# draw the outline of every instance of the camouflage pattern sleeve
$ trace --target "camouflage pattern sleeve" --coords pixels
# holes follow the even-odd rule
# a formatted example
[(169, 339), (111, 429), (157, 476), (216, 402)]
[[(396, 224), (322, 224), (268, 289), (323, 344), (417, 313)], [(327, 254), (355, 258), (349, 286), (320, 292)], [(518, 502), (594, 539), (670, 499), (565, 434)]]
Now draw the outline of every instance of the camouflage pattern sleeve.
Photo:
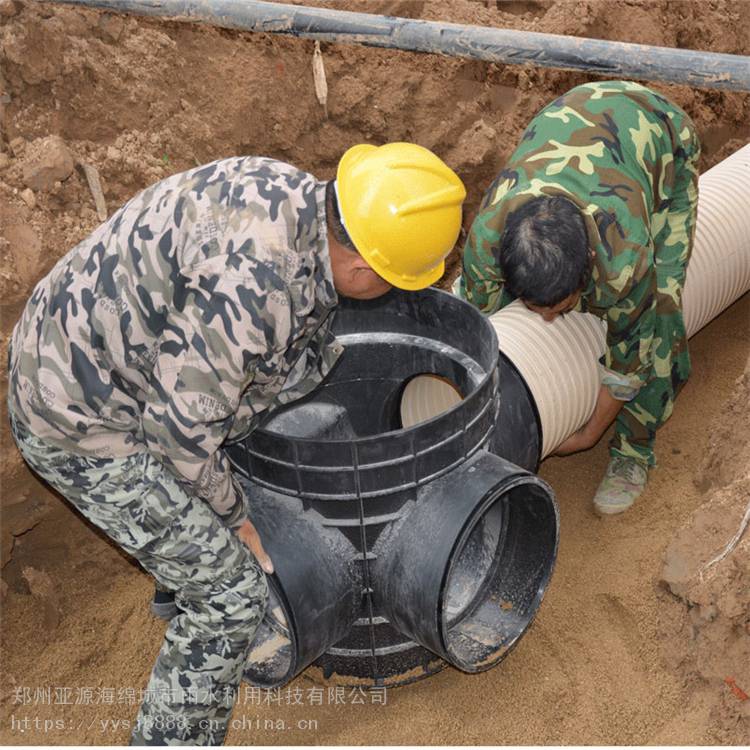
[(611, 272), (606, 284), (608, 291), (619, 291), (618, 300), (607, 306), (606, 314), (607, 330), (607, 345), (604, 363), (606, 370), (601, 382), (607, 386), (614, 397), (623, 400), (631, 400), (647, 380), (653, 364), (653, 345), (656, 317), (656, 274), (653, 257), (653, 249), (650, 245), (639, 248), (633, 248), (633, 252), (621, 252), (619, 259), (633, 258), (632, 264), (617, 269), (617, 275)]
[(502, 230), (509, 207), (498, 206), (488, 201), (488, 196), (495, 196), (497, 183), (505, 178), (501, 172), (500, 177), (491, 185), (487, 192), (479, 213), (472, 224), (464, 248), (462, 258), (462, 273), (454, 286), (453, 292), (462, 299), (469, 302), (488, 315), (493, 313), (509, 304), (515, 299), (505, 288), (498, 256)]
[(145, 441), (151, 451), (180, 479), (190, 484), (196, 495), (209, 502), (228, 524), (235, 525), (244, 518), (240, 493), (233, 484), (228, 461), (221, 447), (231, 429), (243, 393), (250, 385), (273, 392), (279, 389), (279, 359), (289, 346), (292, 333), (291, 306), (288, 292), (279, 287), (275, 272), (252, 258), (231, 255), (214, 257), (182, 272), (181, 301), (172, 309), (156, 355), (142, 420)]
[(487, 227), (482, 221), (483, 217), (491, 220), (492, 216), (484, 217), (480, 214), (473, 223), (463, 251), (462, 262), (462, 272), (455, 290), (459, 297), (469, 302), (484, 313), (489, 315), (500, 309), (499, 301), (503, 288), (503, 281), (499, 266), (494, 260), (492, 254), (492, 247), (499, 244), (500, 234)]

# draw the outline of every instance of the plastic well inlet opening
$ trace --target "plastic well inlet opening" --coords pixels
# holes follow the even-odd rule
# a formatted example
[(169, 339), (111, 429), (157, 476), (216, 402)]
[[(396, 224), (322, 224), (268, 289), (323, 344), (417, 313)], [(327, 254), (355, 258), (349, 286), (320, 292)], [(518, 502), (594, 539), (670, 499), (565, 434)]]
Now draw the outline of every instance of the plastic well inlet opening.
[(269, 591), (267, 607), (264, 617), (257, 629), (246, 663), (244, 679), (254, 686), (269, 688), (278, 687), (289, 681), (296, 671), (296, 647), (293, 632), (289, 625), (291, 618), (273, 581), (269, 577)]
[(406, 384), (402, 393), (399, 408), (402, 428), (410, 428), (439, 416), (458, 405), (464, 398), (458, 386), (448, 378), (432, 374), (424, 373), (412, 377)]
[(436, 374), (420, 373), (403, 380), (393, 378), (376, 382), (362, 379), (340, 382), (333, 378), (312, 395), (275, 412), (263, 426), (264, 430), (289, 438), (333, 442), (346, 442), (411, 428), (438, 417), (456, 407), (464, 400), (461, 388), (448, 377)]
[[(482, 324), (481, 314), (466, 304), (440, 292), (429, 291), (418, 294), (421, 304), (407, 295), (394, 294), (365, 314), (353, 302), (343, 302), (335, 321), (335, 335), (344, 348), (343, 354), (325, 381), (309, 396), (273, 412), (259, 429), (290, 439), (334, 442), (350, 442), (409, 429), (457, 408), (483, 387), (494, 375), (498, 354), (497, 343), (491, 326)], [(383, 327), (379, 330), (371, 330), (372, 323)]]
[(448, 568), (440, 604), (441, 638), (451, 663), (464, 671), (475, 672), (488, 669), (502, 659), (531, 623), (550, 577), (556, 552), (556, 517), (553, 505), (538, 485), (522, 483), (489, 496), (465, 527), (455, 546)]

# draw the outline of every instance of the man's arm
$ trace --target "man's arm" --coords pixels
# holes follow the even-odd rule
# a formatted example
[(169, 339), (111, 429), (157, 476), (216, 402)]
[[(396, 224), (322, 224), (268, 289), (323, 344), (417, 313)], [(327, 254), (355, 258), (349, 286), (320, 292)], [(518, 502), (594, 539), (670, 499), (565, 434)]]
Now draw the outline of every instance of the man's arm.
[(472, 304), (488, 316), (509, 304), (515, 299), (505, 290), (503, 275), (496, 256), (502, 232), (502, 220), (500, 206), (496, 204), (487, 207), (479, 213), (472, 224), (462, 255), (462, 273), (454, 285), (453, 290), (456, 295)]
[(634, 398), (645, 383), (654, 365), (652, 348), (656, 315), (656, 276), (652, 248), (648, 246), (640, 249), (632, 265), (620, 269), (616, 276), (614, 271), (611, 278), (604, 282), (621, 295), (616, 303), (607, 310), (607, 347), (605, 353), (602, 382), (593, 413), (586, 424), (561, 444), (555, 452), (558, 455), (565, 455), (589, 448), (596, 444), (626, 402)]
[(585, 425), (566, 439), (555, 451), (555, 455), (565, 456), (594, 446), (611, 423), (617, 416), (625, 402), (614, 398), (606, 386), (601, 386), (593, 413)]
[(219, 256), (181, 272), (179, 298), (169, 314), (155, 362), (143, 417), (144, 437), (149, 449), (197, 496), (207, 501), (228, 525), (238, 529), (242, 526), (249, 542), (252, 536), (244, 510), (242, 493), (234, 481), (222, 446), (231, 429), (243, 393), (254, 380), (259, 388), (274, 392), (282, 386), (277, 372), (280, 356), (288, 347), (293, 336), (290, 298), (271, 271), (250, 259)]

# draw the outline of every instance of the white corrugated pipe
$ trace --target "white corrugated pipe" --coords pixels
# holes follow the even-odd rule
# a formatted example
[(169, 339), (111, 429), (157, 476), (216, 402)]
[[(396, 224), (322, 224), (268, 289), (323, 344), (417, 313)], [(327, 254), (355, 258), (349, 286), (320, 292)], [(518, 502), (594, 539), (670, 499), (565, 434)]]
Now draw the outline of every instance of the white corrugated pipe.
[[(567, 437), (586, 423), (593, 411), (599, 387), (598, 359), (605, 351), (605, 324), (600, 319), (586, 313), (572, 313), (548, 323), (517, 301), (489, 317), (498, 335), (500, 351), (516, 366), (535, 402), (542, 433), (542, 458), (553, 452)], [(695, 242), (683, 294), (683, 310), (688, 336), (695, 333), (750, 289), (750, 148), (748, 144), (703, 174), (699, 180), (699, 203)], [(447, 390), (425, 384), (429, 377), (413, 379), (404, 394), (401, 410), (404, 427), (424, 421), (453, 406)]]

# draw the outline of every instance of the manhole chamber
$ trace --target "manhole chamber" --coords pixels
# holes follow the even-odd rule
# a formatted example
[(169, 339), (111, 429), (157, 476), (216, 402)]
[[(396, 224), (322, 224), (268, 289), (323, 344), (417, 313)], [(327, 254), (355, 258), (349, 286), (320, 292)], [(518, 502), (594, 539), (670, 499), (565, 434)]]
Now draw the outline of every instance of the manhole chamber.
[[(308, 397), (276, 411), (244, 441), (229, 447), (230, 457), (247, 493), (249, 512), (275, 565), (268, 612), (256, 636), (244, 676), (250, 683), (264, 687), (278, 687), (312, 664), (312, 675), (346, 684), (397, 685), (424, 677), (449, 664), (472, 673), (496, 665), (524, 633), (538, 608), (552, 572), (558, 541), (558, 514), (552, 490), (537, 476), (490, 452), (500, 406), (498, 348), (495, 331), (480, 312), (445, 292), (430, 289), (415, 293), (395, 291), (373, 301), (340, 300), (333, 329), (346, 350), (323, 386)], [(402, 397), (412, 378), (432, 374), (461, 394), (448, 411), (423, 423), (405, 428), (402, 423)]]

